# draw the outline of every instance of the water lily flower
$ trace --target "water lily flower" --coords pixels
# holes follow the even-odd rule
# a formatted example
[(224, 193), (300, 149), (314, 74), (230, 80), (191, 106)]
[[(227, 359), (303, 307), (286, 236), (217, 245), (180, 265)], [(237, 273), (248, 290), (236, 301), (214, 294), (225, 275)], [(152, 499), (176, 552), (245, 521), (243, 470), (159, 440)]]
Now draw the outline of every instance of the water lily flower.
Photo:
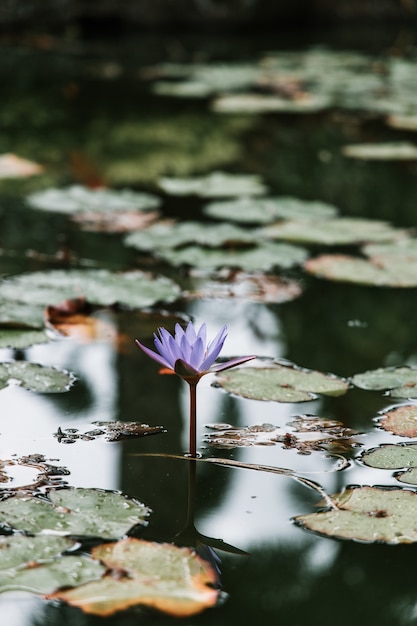
[(214, 364), (222, 349), (227, 335), (227, 326), (223, 327), (212, 341), (207, 344), (207, 330), (204, 322), (197, 332), (192, 322), (189, 322), (185, 330), (177, 323), (174, 334), (169, 333), (165, 328), (159, 328), (158, 333), (154, 333), (154, 343), (156, 352), (143, 345), (140, 341), (136, 340), (138, 347), (170, 373), (175, 373), (189, 384), (190, 392), (190, 455), (193, 459), (197, 456), (196, 437), (196, 387), (201, 377), (209, 373), (222, 371), (233, 367), (255, 358), (255, 356), (240, 357), (218, 364)]
[(207, 331), (205, 322), (197, 332), (194, 327), (193, 322), (189, 322), (185, 330), (177, 323), (174, 334), (169, 333), (165, 328), (158, 328), (158, 334), (154, 332), (154, 343), (156, 352), (146, 347), (138, 339), (136, 342), (140, 349), (166, 369), (178, 375), (191, 384), (196, 384), (201, 377), (209, 373), (222, 371), (241, 364), (255, 358), (255, 356), (240, 357), (218, 364), (214, 364), (222, 349), (227, 335), (227, 325), (223, 327), (212, 341), (207, 344)]

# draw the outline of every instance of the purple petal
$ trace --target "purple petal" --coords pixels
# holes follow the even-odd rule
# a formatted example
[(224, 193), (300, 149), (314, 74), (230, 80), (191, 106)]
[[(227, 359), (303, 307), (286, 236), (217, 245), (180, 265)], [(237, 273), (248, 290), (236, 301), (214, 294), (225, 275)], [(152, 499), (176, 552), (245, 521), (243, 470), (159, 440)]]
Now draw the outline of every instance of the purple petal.
[(191, 358), (190, 358), (189, 362), (192, 366), (201, 371), (200, 365), (203, 360), (205, 352), (205, 344), (200, 336), (195, 342), (192, 348)]
[(137, 340), (135, 340), (139, 348), (146, 354), (154, 360), (163, 366), (173, 370), (174, 369), (172, 365), (165, 359), (160, 355), (145, 346), (140, 342)]
[(167, 344), (162, 341), (161, 340), (155, 333), (154, 335), (154, 344), (157, 351), (167, 362), (171, 364), (171, 367), (173, 367), (174, 361), (173, 355), (171, 353)]
[(221, 363), (210, 368), (210, 372), (219, 372), (224, 370), (229, 369), (253, 359), (257, 358), (256, 355), (251, 355), (253, 356), (240, 357)]
[(197, 337), (194, 327), (192, 322), (190, 321), (187, 326), (185, 333), (188, 340), (190, 344), (192, 344), (196, 341)]
[(220, 352), (223, 346), (225, 340), (227, 336), (227, 328), (225, 325), (221, 330), (216, 336), (210, 343), (207, 349), (207, 354), (206, 358), (201, 365), (201, 371), (205, 371), (209, 369), (216, 359)]
[(180, 345), (182, 339), (185, 335), (185, 331), (184, 330), (180, 325), (179, 323), (176, 323), (175, 327), (175, 331), (174, 338), (177, 344)]
[(181, 339), (180, 346), (181, 358), (188, 363), (191, 359), (192, 355), (192, 347), (189, 342), (185, 334), (184, 334)]

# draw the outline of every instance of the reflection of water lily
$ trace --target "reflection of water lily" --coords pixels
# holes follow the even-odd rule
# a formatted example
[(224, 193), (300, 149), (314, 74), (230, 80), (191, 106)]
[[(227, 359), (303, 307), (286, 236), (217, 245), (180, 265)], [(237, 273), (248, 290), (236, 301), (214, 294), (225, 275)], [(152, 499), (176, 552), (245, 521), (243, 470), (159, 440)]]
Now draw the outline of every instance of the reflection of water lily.
[(239, 357), (217, 365), (213, 365), (221, 351), (227, 335), (227, 326), (223, 327), (212, 341), (207, 344), (207, 337), (206, 324), (203, 323), (197, 333), (191, 321), (185, 330), (176, 323), (174, 336), (164, 328), (158, 328), (159, 335), (154, 332), (154, 342), (157, 353), (136, 340), (137, 345), (149, 356), (159, 363), (165, 368), (174, 372), (191, 384), (196, 384), (201, 377), (207, 373), (222, 371), (243, 363), (256, 357), (253, 356)]
[(174, 335), (170, 333), (164, 328), (158, 328), (159, 335), (154, 332), (154, 341), (156, 352), (148, 348), (136, 339), (136, 342), (140, 349), (170, 372), (175, 373), (186, 381), (190, 388), (190, 453), (191, 457), (196, 457), (196, 386), (202, 376), (211, 372), (219, 372), (238, 365), (255, 358), (255, 356), (240, 357), (215, 365), (214, 363), (221, 351), (227, 335), (227, 326), (223, 327), (212, 341), (207, 344), (206, 325), (203, 323), (197, 333), (191, 321), (189, 322), (185, 331), (180, 325), (176, 323)]

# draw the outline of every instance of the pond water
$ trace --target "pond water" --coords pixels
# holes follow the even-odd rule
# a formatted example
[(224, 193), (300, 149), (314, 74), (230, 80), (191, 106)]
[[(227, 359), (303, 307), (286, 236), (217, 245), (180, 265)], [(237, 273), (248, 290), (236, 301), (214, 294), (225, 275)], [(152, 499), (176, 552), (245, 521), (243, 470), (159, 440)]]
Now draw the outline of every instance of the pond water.
[[(0, 391), (0, 458), (7, 461), (40, 454), (46, 463), (68, 470), (54, 484), (119, 491), (150, 506), (149, 524), (133, 534), (150, 541), (195, 545), (196, 535), (183, 535), (192, 511), (195, 528), (207, 538), (220, 539), (237, 549), (218, 550), (222, 600), (220, 605), (184, 619), (132, 607), (105, 618), (87, 614), (64, 603), (50, 602), (22, 590), (0, 593), (0, 612), (8, 626), (179, 624), (292, 624), (316, 623), (409, 625), (417, 623), (417, 595), (412, 575), (417, 551), (414, 543), (395, 545), (319, 536), (295, 524), (293, 519), (324, 506), (320, 492), (290, 477), (258, 467), (285, 468), (317, 484), (328, 494), (335, 494), (350, 485), (401, 486), (391, 470), (367, 468), (357, 457), (365, 450), (385, 444), (412, 441), (376, 426), (381, 411), (414, 401), (354, 387), (339, 397), (320, 395), (301, 403), (260, 401), (232, 395), (213, 385), (214, 375), (205, 376), (198, 385), (198, 447), (203, 459), (215, 457), (253, 465), (252, 469), (197, 461), (195, 486), (190, 477), (195, 465), (183, 456), (188, 450), (188, 386), (177, 376), (159, 376), (157, 365), (135, 347), (135, 337), (150, 347), (156, 326), (174, 327), (170, 314), (207, 326), (210, 338), (226, 323), (229, 332), (223, 352), (226, 357), (252, 355), (288, 360), (300, 367), (345, 377), (379, 368), (417, 364), (417, 340), (413, 316), (417, 302), (416, 288), (381, 287), (321, 280), (297, 266), (266, 271), (297, 282), (301, 295), (281, 302), (255, 302), (246, 297), (178, 299), (142, 309), (102, 307), (98, 315), (102, 326), (89, 330), (84, 319), (78, 336), (62, 337), (27, 347), (0, 348), (1, 361), (28, 361), (69, 371), (77, 378), (67, 393), (36, 393), (14, 383)], [(160, 63), (255, 62), (264, 52), (321, 49), (336, 53), (347, 50), (372, 56), (374, 66), (386, 58), (416, 59), (413, 35), (405, 30), (398, 33), (348, 34), (326, 33), (277, 37), (255, 38), (248, 43), (240, 38), (216, 37), (130, 36), (114, 40), (24, 36), (3, 42), (0, 70), (5, 91), (0, 119), (0, 154), (12, 153), (43, 165), (44, 171), (37, 176), (0, 179), (1, 273), (4, 278), (25, 272), (100, 268), (112, 271), (142, 269), (166, 276), (188, 291), (208, 281), (125, 245), (123, 233), (85, 231), (67, 215), (34, 210), (27, 205), (27, 195), (49, 188), (78, 184), (153, 193), (160, 197), (162, 216), (211, 223), (202, 213), (207, 198), (165, 194), (157, 184), (160, 176), (194, 178), (220, 169), (231, 174), (258, 174), (271, 196), (291, 196), (335, 205), (342, 216), (386, 220), (398, 228), (413, 228), (416, 222), (417, 160), (352, 160), (341, 155), (343, 145), (376, 142), (413, 142), (415, 131), (386, 125), (386, 114), (339, 104), (310, 112), (215, 113), (208, 100), (157, 95), (151, 88)], [(296, 416), (312, 416), (338, 421), (356, 432), (347, 441), (303, 454), (293, 444), (249, 445), (221, 449), (206, 442), (212, 424), (230, 424), (241, 428), (272, 423), (285, 433)], [(101, 436), (67, 442), (56, 433), (82, 434), (95, 428), (95, 422), (138, 422), (165, 427), (165, 433), (110, 442)], [(6, 468), (5, 491), (32, 484), (41, 470), (21, 462)], [(351, 255), (353, 246), (310, 244), (307, 253), (313, 256), (330, 251)], [(198, 549), (210, 555), (200, 535)], [(304, 432), (303, 442), (314, 436)]]

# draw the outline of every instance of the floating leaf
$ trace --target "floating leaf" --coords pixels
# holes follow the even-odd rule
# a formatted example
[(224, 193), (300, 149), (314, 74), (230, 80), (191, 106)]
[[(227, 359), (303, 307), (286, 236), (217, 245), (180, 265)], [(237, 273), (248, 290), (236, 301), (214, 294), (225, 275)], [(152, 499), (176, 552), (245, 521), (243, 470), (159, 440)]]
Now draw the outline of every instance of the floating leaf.
[[(160, 544), (131, 538), (115, 543), (96, 546), (92, 552), (93, 558), (98, 559), (110, 568), (110, 572), (100, 580), (72, 589), (55, 593), (49, 598), (62, 600), (88, 613), (103, 616), (107, 616), (135, 605), (144, 605), (178, 617), (187, 617), (198, 613), (216, 604), (220, 592), (213, 587), (216, 581), (216, 573), (212, 567), (188, 548), (180, 548), (171, 544)], [(124, 571), (124, 576), (111, 575)]]
[(216, 375), (216, 385), (221, 387), (230, 393), (247, 398), (265, 401), (290, 402), (298, 402), (309, 401), (316, 398), (316, 394), (321, 394), (333, 396), (345, 394), (349, 386), (346, 381), (333, 375), (300, 368), (292, 365), (285, 365), (275, 364), (268, 367), (248, 367), (225, 371)]
[(356, 257), (338, 254), (333, 255), (327, 254), (308, 260), (304, 263), (304, 267), (307, 272), (318, 277), (333, 281), (359, 284), (371, 286), (405, 288), (417, 286), (417, 258), (414, 262), (401, 259), (396, 262), (394, 257), (388, 257), (383, 264)]
[(80, 225), (82, 231), (113, 233), (125, 233), (144, 229), (154, 222), (159, 216), (159, 212), (147, 210), (142, 212), (132, 211), (120, 211), (116, 212), (100, 213), (92, 211), (79, 213), (73, 216), (73, 221)]
[(379, 469), (403, 469), (407, 468), (406, 471), (396, 472), (394, 475), (399, 482), (417, 485), (417, 444), (384, 444), (376, 448), (370, 449), (361, 455), (360, 460), (367, 466)]
[(126, 190), (92, 189), (78, 185), (74, 185), (64, 189), (48, 189), (31, 194), (27, 198), (27, 202), (31, 207), (39, 210), (70, 214), (85, 212), (110, 213), (132, 211), (146, 211), (157, 208), (160, 204), (159, 198), (154, 195)]
[(393, 128), (409, 131), (417, 131), (417, 115), (398, 115), (392, 114), (385, 120), (387, 125)]
[(220, 268), (238, 268), (249, 272), (268, 271), (278, 268), (289, 268), (302, 263), (306, 258), (308, 253), (305, 249), (288, 244), (282, 244), (271, 242), (261, 242), (258, 246), (249, 248), (226, 249), (204, 248), (197, 246), (189, 246), (176, 250), (158, 250), (158, 257), (175, 266), (187, 266), (209, 270), (214, 270)]
[(13, 329), (0, 329), (0, 348), (5, 348), (22, 349), (27, 348), (36, 344), (40, 344), (48, 342), (50, 339), (44, 331), (37, 330)]
[(43, 173), (43, 167), (38, 164), (22, 158), (14, 154), (9, 153), (0, 155), (0, 179), (5, 178), (23, 178)]
[(36, 305), (24, 304), (17, 302), (4, 300), (0, 304), (0, 326), (9, 329), (42, 329), (44, 325), (44, 319), (43, 314), (44, 310), (43, 306)]
[(194, 243), (207, 247), (236, 246), (255, 243), (257, 239), (255, 234), (251, 232), (230, 224), (210, 224), (198, 222), (176, 222), (169, 221), (156, 223), (145, 230), (131, 233), (125, 239), (126, 244), (142, 251), (153, 251), (156, 255), (159, 250), (180, 248), (185, 245)]
[(361, 144), (355, 144), (346, 146), (342, 148), (342, 154), (347, 157), (365, 160), (392, 161), (397, 160), (401, 160), (405, 161), (410, 160), (417, 160), (417, 145), (409, 142), (387, 142), (389, 143)]
[(408, 398), (417, 397), (417, 369), (409, 367), (390, 367), (386, 368), (380, 368), (352, 376), (350, 380), (357, 387), (368, 390), (387, 390), (392, 397)]
[(78, 440), (85, 441), (89, 441), (94, 440), (98, 437), (105, 435), (106, 441), (119, 441), (124, 439), (135, 438), (164, 433), (166, 430), (161, 426), (151, 426), (137, 422), (124, 422), (120, 421), (112, 422), (103, 422), (99, 421), (93, 423), (96, 427), (81, 434), (77, 428), (63, 428), (59, 427), (57, 431), (54, 435), (57, 439), (59, 443), (71, 443)]
[(320, 111), (331, 106), (331, 99), (326, 95), (306, 93), (301, 97), (295, 99), (283, 97), (276, 95), (268, 95), (249, 93), (224, 95), (215, 99), (212, 106), (213, 111), (220, 113), (266, 113), (270, 112), (285, 113), (311, 113)]
[(385, 243), (374, 243), (363, 246), (362, 251), (364, 254), (371, 258), (373, 262), (378, 262), (379, 259), (387, 260), (387, 257), (394, 257), (399, 259), (403, 259), (408, 261), (417, 259), (417, 238), (404, 237), (396, 241)]
[(7, 387), (12, 381), (17, 382), (24, 388), (39, 393), (61, 393), (66, 391), (70, 388), (74, 381), (74, 376), (67, 371), (30, 362), (24, 361), (12, 361), (0, 363), (0, 389)]
[[(35, 492), (41, 486), (52, 486), (57, 487), (64, 477), (71, 473), (64, 467), (58, 466), (49, 463), (43, 455), (38, 454), (34, 454), (10, 459), (0, 460), (0, 483), (4, 483), (6, 490), (12, 480), (12, 485), (13, 491), (22, 490)], [(18, 478), (14, 475), (17, 469)]]
[(203, 209), (203, 213), (210, 217), (222, 220), (245, 223), (252, 223), (267, 224), (275, 221), (279, 219), (287, 219), (308, 220), (332, 218), (337, 214), (337, 208), (331, 205), (316, 201), (307, 201), (296, 198), (283, 196), (283, 197), (254, 198), (242, 197), (229, 201), (212, 202), (206, 205)]
[(149, 511), (145, 506), (136, 500), (130, 499), (120, 493), (96, 489), (64, 488), (48, 491), (48, 499), (34, 496), (15, 495), (0, 502), (0, 524), (13, 529), (33, 534), (48, 532), (61, 535), (86, 536), (100, 537), (110, 539), (125, 535), (132, 527), (138, 524), (145, 524)]
[(159, 186), (166, 194), (178, 196), (196, 195), (206, 198), (226, 197), (235, 196), (254, 196), (263, 195), (267, 190), (259, 176), (251, 174), (230, 174), (222, 172), (213, 172), (206, 176), (191, 178), (172, 178), (164, 177), (159, 180)]
[(264, 227), (260, 232), (264, 236), (274, 239), (282, 239), (286, 241), (327, 245), (340, 245), (360, 243), (366, 241), (390, 241), (406, 232), (394, 228), (386, 222), (359, 218), (334, 218), (330, 219), (309, 221), (303, 220), (292, 220)]
[(417, 541), (417, 530), (415, 522), (417, 514), (417, 494), (413, 491), (402, 489), (386, 489), (375, 487), (354, 487), (346, 489), (343, 493), (331, 497), (337, 508), (306, 515), (296, 516), (295, 522), (308, 530), (330, 537), (349, 539), (366, 542), (381, 542), (391, 544), (413, 543)]
[(203, 282), (202, 286), (191, 291), (187, 291), (182, 295), (187, 299), (243, 299), (246, 301), (270, 303), (280, 303), (290, 301), (301, 295), (302, 288), (299, 282), (282, 277), (263, 274), (250, 274), (239, 271), (234, 271), (225, 269), (217, 274), (211, 274), (210, 279)]
[(400, 436), (413, 437), (417, 436), (417, 405), (407, 405), (405, 406), (400, 406), (385, 412), (379, 420), (379, 425), (386, 430)]
[(142, 271), (133, 271), (122, 273), (113, 273), (106, 270), (51, 270), (53, 271), (26, 273), (0, 282), (0, 297), (16, 301), (40, 304), (45, 306), (58, 303), (62, 301), (82, 297), (86, 297), (90, 303), (102, 305), (110, 305), (116, 303), (139, 308), (150, 306), (160, 301), (169, 302), (177, 299), (180, 293), (180, 288), (172, 281), (164, 276), (156, 277)]

